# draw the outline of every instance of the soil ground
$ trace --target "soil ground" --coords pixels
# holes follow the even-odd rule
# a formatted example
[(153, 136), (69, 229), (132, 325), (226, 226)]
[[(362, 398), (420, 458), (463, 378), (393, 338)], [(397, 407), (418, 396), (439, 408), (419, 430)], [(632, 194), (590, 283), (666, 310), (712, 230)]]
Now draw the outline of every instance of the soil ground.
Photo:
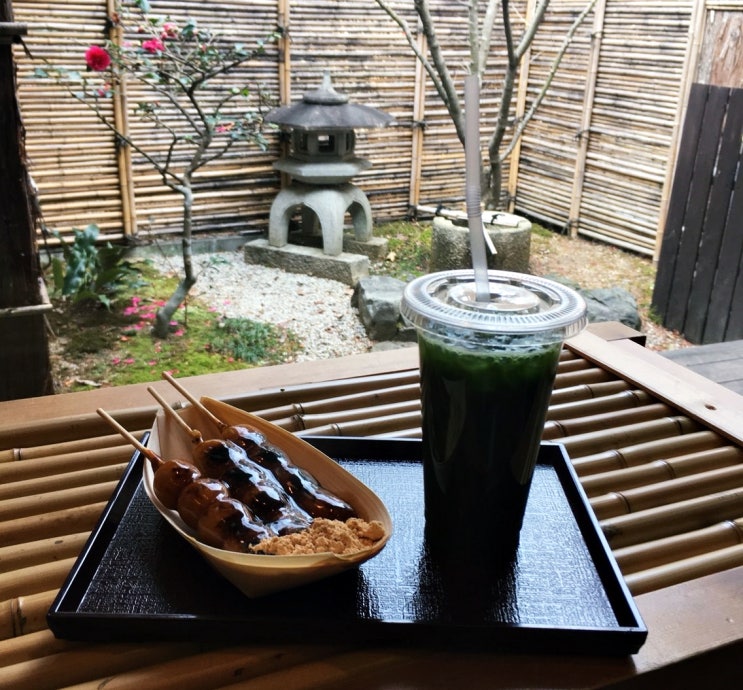
[(637, 302), (642, 324), (641, 330), (647, 337), (646, 347), (655, 350), (665, 350), (682, 348), (691, 345), (679, 333), (663, 328), (652, 318), (651, 305), (656, 269), (651, 259), (616, 247), (580, 238), (571, 238), (551, 232), (533, 233), (531, 244), (530, 270), (533, 274), (545, 276), (555, 275), (567, 278), (584, 289), (620, 287), (631, 293)]

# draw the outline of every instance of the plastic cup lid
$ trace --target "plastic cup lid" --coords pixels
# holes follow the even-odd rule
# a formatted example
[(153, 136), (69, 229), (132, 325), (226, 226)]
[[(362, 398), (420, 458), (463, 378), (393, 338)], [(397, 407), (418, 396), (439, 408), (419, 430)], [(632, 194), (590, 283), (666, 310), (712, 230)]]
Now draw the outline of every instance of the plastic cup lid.
[(542, 334), (553, 331), (555, 337), (568, 338), (580, 332), (586, 326), (586, 304), (582, 297), (574, 290), (555, 281), (531, 275), (502, 271), (488, 271), (490, 298), (488, 302), (477, 302), (473, 270), (460, 270), (428, 274), (414, 280), (406, 286), (401, 304), (401, 315), (410, 323), (420, 329), (437, 332), (448, 329), (467, 330), (487, 334)]

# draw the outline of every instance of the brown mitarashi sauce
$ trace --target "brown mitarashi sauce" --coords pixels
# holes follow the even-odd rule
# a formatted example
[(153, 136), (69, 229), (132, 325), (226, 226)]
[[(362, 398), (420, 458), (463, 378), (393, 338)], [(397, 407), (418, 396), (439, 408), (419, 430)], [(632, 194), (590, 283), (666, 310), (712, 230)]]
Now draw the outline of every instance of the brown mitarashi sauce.
[(206, 544), (231, 551), (248, 552), (251, 547), (270, 538), (298, 533), (309, 528), (315, 518), (344, 521), (357, 516), (349, 504), (325, 489), (307, 472), (293, 465), (281, 451), (267, 446), (261, 433), (243, 427), (226, 427), (225, 438), (202, 441), (193, 448), (193, 461), (152, 459), (155, 494), (167, 508), (176, 510), (187, 525), (196, 531), (199, 538)]
[(285, 491), (300, 508), (315, 518), (335, 519), (343, 521), (355, 516), (353, 509), (344, 501), (323, 488), (311, 474), (293, 464), (281, 450), (265, 446), (265, 440), (260, 433), (245, 426), (228, 426), (222, 432), (223, 438), (243, 448), (249, 458), (272, 473)]

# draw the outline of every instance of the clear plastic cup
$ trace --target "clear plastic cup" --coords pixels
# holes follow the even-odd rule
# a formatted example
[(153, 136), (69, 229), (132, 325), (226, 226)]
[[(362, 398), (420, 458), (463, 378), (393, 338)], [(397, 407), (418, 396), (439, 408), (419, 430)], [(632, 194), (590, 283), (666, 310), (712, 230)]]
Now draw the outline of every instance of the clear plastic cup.
[(401, 305), (402, 317), (417, 330), (420, 358), (426, 534), (429, 545), (440, 553), (473, 560), (487, 560), (511, 557), (516, 550), (563, 340), (580, 332), (586, 325), (586, 304), (577, 292), (559, 283), (530, 275), (498, 271), (488, 271), (490, 301), (477, 302), (473, 271), (463, 270), (428, 274), (406, 285)]

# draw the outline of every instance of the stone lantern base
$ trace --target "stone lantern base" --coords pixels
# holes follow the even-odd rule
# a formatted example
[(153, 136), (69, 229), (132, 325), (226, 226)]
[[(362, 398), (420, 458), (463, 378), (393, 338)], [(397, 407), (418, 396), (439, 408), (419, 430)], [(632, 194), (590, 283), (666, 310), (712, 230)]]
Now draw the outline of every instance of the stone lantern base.
[(259, 239), (244, 244), (243, 255), (246, 263), (257, 264), (296, 273), (300, 273), (339, 281), (354, 288), (361, 279), (369, 276), (370, 260), (386, 255), (386, 240), (372, 238), (369, 243), (361, 243), (344, 234), (345, 251), (333, 256), (326, 254), (320, 246), (313, 246), (312, 238), (306, 237), (308, 244), (291, 243), (281, 247), (272, 247), (267, 239)]
[(302, 209), (306, 218), (306, 209), (312, 210), (322, 236), (324, 253), (334, 257), (343, 252), (343, 240), (344, 220), (346, 213), (350, 214), (354, 229), (356, 239), (361, 242), (368, 241), (372, 235), (372, 219), (370, 205), (365, 195), (360, 189), (349, 183), (330, 186), (318, 186), (294, 181), (290, 186), (280, 191), (272, 204), (269, 219), (269, 244), (274, 247), (282, 247), (288, 244), (289, 225), (292, 217), (298, 209)]

